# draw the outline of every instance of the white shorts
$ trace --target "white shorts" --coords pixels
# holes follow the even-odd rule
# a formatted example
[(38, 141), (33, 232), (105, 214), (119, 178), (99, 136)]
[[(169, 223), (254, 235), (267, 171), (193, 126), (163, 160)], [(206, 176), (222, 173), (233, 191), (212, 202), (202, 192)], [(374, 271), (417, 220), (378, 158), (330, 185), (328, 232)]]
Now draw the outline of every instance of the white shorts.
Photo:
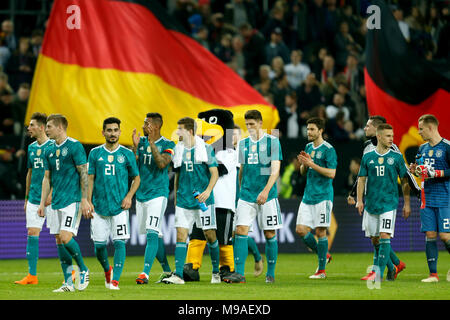
[(197, 227), (203, 230), (217, 229), (217, 223), (216, 218), (215, 209), (214, 205), (209, 205), (207, 211), (203, 211), (200, 209), (187, 209), (176, 206), (175, 209), (175, 227), (179, 227), (184, 228), (189, 230), (189, 233), (191, 233), (194, 222)]
[(28, 200), (26, 210), (26, 228), (36, 228), (42, 230), (43, 224), (47, 217), (47, 227), (49, 227), (48, 222), (50, 214), (51, 215), (55, 214), (54, 210), (52, 210), (51, 205), (45, 207), (45, 216), (41, 218), (38, 214), (39, 205), (32, 204)]
[(279, 203), (277, 198), (275, 198), (262, 205), (255, 203), (248, 202), (240, 199), (238, 201), (235, 218), (234, 226), (246, 226), (250, 227), (256, 218), (260, 230), (272, 230), (281, 229), (283, 225)]
[(114, 216), (103, 216), (93, 212), (93, 219), (91, 219), (91, 239), (95, 242), (107, 242), (111, 235), (112, 240), (126, 240), (130, 238), (130, 234), (129, 211), (125, 210), (120, 213)]
[(331, 222), (331, 216), (333, 205), (332, 201), (328, 200), (325, 200), (317, 204), (307, 204), (301, 201), (298, 211), (297, 216), (296, 225), (303, 225), (308, 227), (312, 229), (319, 227), (328, 228)]
[(51, 214), (47, 214), (47, 225), (50, 230), (50, 234), (58, 234), (63, 231), (71, 232), (75, 237), (77, 234), (82, 215), (79, 202), (75, 202), (64, 208), (52, 210), (53, 211)]
[(379, 237), (381, 232), (390, 234), (392, 239), (394, 236), (395, 222), (397, 210), (388, 211), (380, 215), (371, 214), (364, 210), (363, 221), (363, 229), (365, 232), (366, 237)]
[(154, 230), (158, 232), (160, 237), (162, 237), (161, 227), (163, 218), (167, 207), (167, 197), (159, 197), (148, 201), (142, 202), (136, 201), (136, 214), (138, 223), (139, 233), (142, 234), (146, 234), (147, 230)]

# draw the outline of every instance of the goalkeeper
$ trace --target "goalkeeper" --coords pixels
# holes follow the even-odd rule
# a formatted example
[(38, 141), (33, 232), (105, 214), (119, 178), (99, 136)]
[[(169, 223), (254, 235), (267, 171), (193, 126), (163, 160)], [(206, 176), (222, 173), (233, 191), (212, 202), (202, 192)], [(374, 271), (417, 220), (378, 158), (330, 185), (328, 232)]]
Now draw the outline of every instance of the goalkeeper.
[[(420, 212), (421, 224), (421, 232), (424, 232), (426, 237), (426, 254), (429, 271), (429, 276), (421, 281), (424, 282), (438, 282), (437, 263), (438, 258), (437, 235), (441, 240), (450, 254), (450, 148), (450, 142), (440, 136), (438, 129), (439, 122), (435, 116), (428, 114), (420, 117), (418, 121), (419, 134), (426, 142), (419, 147), (417, 158), (423, 158), (423, 165), (413, 164), (410, 165), (410, 171), (417, 176), (421, 176), (425, 179), (423, 187), (424, 195)], [(450, 281), (450, 270), (447, 273), (447, 281)]]

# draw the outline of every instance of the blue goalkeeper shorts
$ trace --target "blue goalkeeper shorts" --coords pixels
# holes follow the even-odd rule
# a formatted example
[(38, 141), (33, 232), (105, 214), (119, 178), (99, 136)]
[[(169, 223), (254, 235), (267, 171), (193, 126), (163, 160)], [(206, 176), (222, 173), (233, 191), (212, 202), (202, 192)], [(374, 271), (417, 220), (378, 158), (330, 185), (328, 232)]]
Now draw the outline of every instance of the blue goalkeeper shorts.
[(450, 232), (450, 207), (445, 208), (431, 207), (426, 207), (420, 210), (421, 226), (421, 232), (433, 231), (441, 233), (442, 232)]

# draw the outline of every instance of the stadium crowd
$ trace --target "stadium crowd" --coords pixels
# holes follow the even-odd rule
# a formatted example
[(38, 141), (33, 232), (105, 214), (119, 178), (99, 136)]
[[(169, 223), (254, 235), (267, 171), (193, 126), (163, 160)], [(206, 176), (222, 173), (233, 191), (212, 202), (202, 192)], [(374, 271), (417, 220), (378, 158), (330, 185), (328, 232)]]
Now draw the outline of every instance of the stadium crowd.
[[(158, 0), (195, 40), (234, 70), (278, 109), (281, 119), (278, 127), (281, 139), (306, 138), (306, 120), (313, 115), (326, 119), (327, 126), (325, 138), (333, 143), (364, 139), (364, 127), (368, 118), (363, 74), (367, 8), (371, 2), (366, 0), (176, 0)], [(16, 34), (12, 20), (6, 19), (1, 22), (0, 49), (0, 199), (21, 199), (24, 193), (25, 159), (26, 147), (29, 142), (25, 134), (24, 120), (35, 66), (41, 48), (45, 28), (35, 29), (29, 34)], [(390, 0), (392, 11), (405, 38), (419, 55), (427, 59), (449, 59), (449, 0)], [(360, 160), (355, 158), (349, 170), (349, 186), (354, 178)], [(295, 158), (284, 169), (296, 172)], [(281, 190), (282, 194), (292, 192), (291, 180), (286, 182), (288, 190)]]

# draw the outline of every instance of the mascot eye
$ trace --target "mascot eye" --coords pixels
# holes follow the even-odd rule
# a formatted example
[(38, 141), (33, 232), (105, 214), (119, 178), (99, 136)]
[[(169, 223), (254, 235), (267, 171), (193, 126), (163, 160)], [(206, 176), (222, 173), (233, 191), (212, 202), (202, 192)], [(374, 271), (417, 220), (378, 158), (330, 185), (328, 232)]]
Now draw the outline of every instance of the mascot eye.
[(217, 124), (218, 119), (217, 116), (212, 116), (210, 117), (208, 122), (211, 124)]

